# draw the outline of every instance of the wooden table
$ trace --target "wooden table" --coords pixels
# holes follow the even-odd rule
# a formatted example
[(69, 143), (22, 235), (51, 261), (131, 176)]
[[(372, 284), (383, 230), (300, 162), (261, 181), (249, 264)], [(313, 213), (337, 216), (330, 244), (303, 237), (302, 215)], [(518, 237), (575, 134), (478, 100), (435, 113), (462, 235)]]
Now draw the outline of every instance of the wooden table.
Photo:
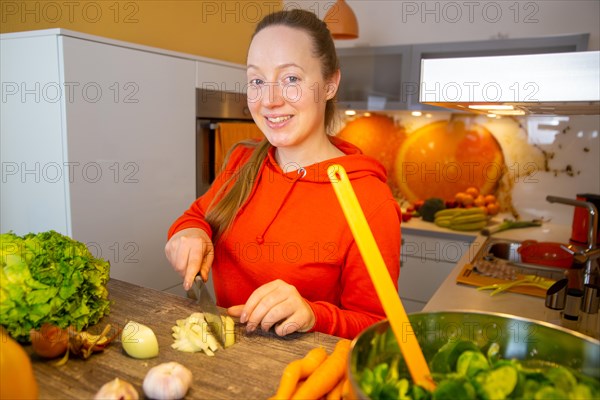
[[(145, 398), (142, 388), (143, 379), (150, 368), (164, 362), (177, 361), (191, 370), (193, 374), (193, 382), (186, 399), (266, 399), (275, 393), (283, 369), (290, 361), (303, 357), (311, 348), (323, 346), (330, 354), (339, 338), (319, 333), (292, 334), (282, 338), (273, 334), (263, 333), (246, 334), (244, 327), (240, 325), (236, 330), (236, 344), (225, 350), (219, 349), (212, 358), (202, 353), (184, 353), (172, 349), (171, 328), (177, 319), (185, 318), (199, 309), (194, 300), (142, 287), (112, 279), (107, 286), (113, 302), (110, 313), (96, 325), (87, 329), (93, 333), (99, 333), (107, 323), (123, 328), (127, 321), (131, 320), (150, 326), (157, 336), (160, 349), (158, 357), (145, 360), (131, 358), (123, 351), (120, 340), (116, 340), (101, 353), (97, 353), (87, 360), (70, 358), (66, 365), (59, 367), (53, 365), (54, 361), (43, 360), (32, 354), (33, 367), (40, 390), (40, 399), (91, 399), (103, 384), (117, 377), (126, 380), (136, 387), (141, 398)], [(31, 353), (30, 345), (27, 350)]]

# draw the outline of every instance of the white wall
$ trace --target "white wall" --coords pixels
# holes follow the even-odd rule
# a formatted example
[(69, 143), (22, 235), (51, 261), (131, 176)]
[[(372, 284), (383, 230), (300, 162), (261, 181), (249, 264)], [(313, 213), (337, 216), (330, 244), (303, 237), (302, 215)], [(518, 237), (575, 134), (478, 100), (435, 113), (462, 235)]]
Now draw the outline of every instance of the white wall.
[[(600, 50), (600, 0), (582, 0), (578, 1), (562, 0), (525, 1), (507, 0), (486, 1), (469, 0), (447, 1), (357, 0), (347, 0), (359, 20), (359, 39), (336, 41), (338, 47), (367, 46), (375, 46), (458, 41), (485, 40), (495, 38), (520, 38), (579, 33), (590, 33), (589, 50)], [(315, 12), (320, 18), (324, 17), (327, 11), (335, 2), (334, 0), (284, 0), (284, 8), (304, 8)]]

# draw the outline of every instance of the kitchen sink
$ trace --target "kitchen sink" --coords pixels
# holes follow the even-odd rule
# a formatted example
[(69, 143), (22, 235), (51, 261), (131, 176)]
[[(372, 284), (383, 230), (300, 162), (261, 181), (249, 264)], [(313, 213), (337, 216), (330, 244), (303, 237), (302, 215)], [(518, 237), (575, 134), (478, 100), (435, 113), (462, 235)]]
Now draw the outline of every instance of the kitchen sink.
[(504, 279), (515, 279), (517, 274), (528, 275), (534, 275), (549, 279), (558, 280), (566, 277), (567, 269), (563, 268), (527, 263), (523, 262), (520, 254), (518, 250), (521, 245), (521, 241), (514, 241), (503, 239), (497, 239), (492, 237), (487, 240), (471, 261), (471, 263), (479, 273)]

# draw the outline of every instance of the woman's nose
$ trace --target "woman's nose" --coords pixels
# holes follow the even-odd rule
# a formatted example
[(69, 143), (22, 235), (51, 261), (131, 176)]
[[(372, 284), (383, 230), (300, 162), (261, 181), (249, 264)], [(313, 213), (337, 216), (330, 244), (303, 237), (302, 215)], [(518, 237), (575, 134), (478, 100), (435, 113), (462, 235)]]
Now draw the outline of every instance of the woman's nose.
[(268, 107), (274, 107), (282, 105), (285, 101), (285, 97), (283, 91), (283, 86), (276, 82), (270, 82), (263, 85), (263, 92), (261, 98), (263, 106)]

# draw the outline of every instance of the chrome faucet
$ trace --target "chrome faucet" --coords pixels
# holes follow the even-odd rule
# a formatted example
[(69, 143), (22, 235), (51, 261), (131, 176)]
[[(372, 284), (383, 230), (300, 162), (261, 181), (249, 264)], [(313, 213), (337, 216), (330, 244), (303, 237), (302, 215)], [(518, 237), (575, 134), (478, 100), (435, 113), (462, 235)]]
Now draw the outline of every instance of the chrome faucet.
[(600, 248), (596, 248), (598, 224), (598, 211), (594, 203), (553, 196), (547, 196), (546, 200), (551, 203), (558, 203), (580, 207), (587, 208), (589, 221), (588, 224), (587, 245), (587, 249), (581, 250), (574, 252), (573, 257), (575, 261), (581, 264), (585, 263), (582, 286), (592, 284), (596, 284), (594, 275), (593, 260), (600, 257)]

